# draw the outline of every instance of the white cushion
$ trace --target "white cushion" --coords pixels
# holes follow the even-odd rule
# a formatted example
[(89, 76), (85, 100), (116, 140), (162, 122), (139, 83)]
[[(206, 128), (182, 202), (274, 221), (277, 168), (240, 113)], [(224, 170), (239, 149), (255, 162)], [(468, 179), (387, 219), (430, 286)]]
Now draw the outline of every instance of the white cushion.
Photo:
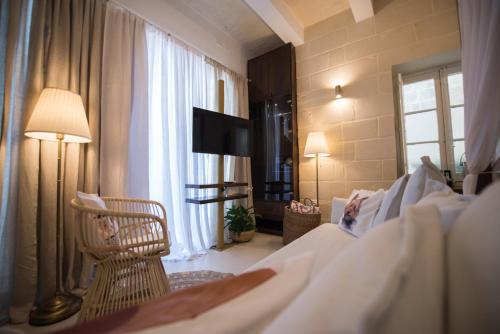
[(332, 201), (331, 212), (331, 223), (334, 224), (338, 224), (343, 214), (345, 205), (348, 203), (348, 199), (344, 198), (340, 198), (334, 197)]
[(440, 182), (442, 181), (438, 181), (431, 179), (427, 179), (425, 182), (424, 190), (422, 194), (422, 198), (424, 198), (430, 194), (434, 193), (435, 192), (454, 193), (453, 189), (448, 186), (447, 184)]
[(192, 319), (140, 331), (144, 334), (165, 333), (244, 333), (253, 332), (257, 333), (273, 319), (304, 287), (308, 282), (314, 257), (312, 251), (297, 257), (291, 258), (284, 261), (272, 263), (270, 267), (277, 271), (276, 275), (253, 289)]
[(447, 246), (448, 260), (449, 332), (458, 334), (467, 333), (500, 333), (500, 290), (499, 286), (500, 282), (500, 182), (496, 182), (485, 190), (463, 212), (449, 231)]
[[(461, 195), (454, 192), (451, 188), (446, 185), (434, 180), (427, 180), (424, 193), (425, 196), (415, 205), (436, 205), (440, 213), (440, 222), (445, 234), (455, 222), (457, 218), (468, 206), (476, 196), (472, 195)], [(430, 194), (425, 195), (426, 191)], [(441, 190), (434, 191), (439, 188)]]
[(356, 217), (352, 217), (356, 220), (350, 225), (347, 225), (342, 217), (339, 222), (339, 228), (358, 237), (364, 234), (369, 228), (378, 211), (383, 200), (386, 192), (382, 189), (380, 189), (375, 192), (367, 191), (354, 191), (349, 198), (348, 204), (352, 201), (357, 194), (359, 194), (358, 198), (363, 198), (367, 197), (361, 204), (359, 211)]
[(408, 209), (403, 219), (396, 218), (371, 230), (358, 240), (346, 247), (266, 329), (265, 333), (441, 333), (443, 314), (442, 310), (443, 248), (443, 237), (439, 223), (438, 212), (434, 206), (418, 207), (416, 206)]
[(372, 223), (372, 228), (388, 220), (399, 216), (402, 197), (410, 175), (404, 175), (396, 180), (390, 188), (385, 196), (380, 208), (375, 218)]
[[(99, 217), (95, 216), (93, 219), (94, 226), (95, 228), (93, 232), (94, 233), (94, 238), (91, 238), (95, 246), (119, 245), (119, 227), (117, 223), (112, 219), (108, 217)], [(97, 194), (90, 194), (78, 191), (77, 190), (76, 196), (77, 200), (80, 204), (89, 208), (101, 210), (107, 210), (105, 203)]]
[(446, 183), (445, 177), (441, 174), (439, 169), (433, 164), (428, 156), (421, 157), (422, 165), (416, 169), (414, 173), (410, 176), (402, 197), (400, 209), (400, 215), (402, 215), (404, 211), (404, 208), (408, 205), (417, 203), (423, 196), (424, 191), (426, 182), (428, 179), (432, 179), (438, 181), (442, 183)]
[(477, 183), (478, 179), (478, 175), (476, 174), (467, 174), (463, 180), (462, 189), (463, 187), (463, 193), (468, 195), (475, 194), (476, 192)]
[(78, 191), (76, 193), (76, 197), (80, 204), (88, 207), (94, 209), (107, 209), (107, 208), (104, 201), (96, 194), (91, 194)]

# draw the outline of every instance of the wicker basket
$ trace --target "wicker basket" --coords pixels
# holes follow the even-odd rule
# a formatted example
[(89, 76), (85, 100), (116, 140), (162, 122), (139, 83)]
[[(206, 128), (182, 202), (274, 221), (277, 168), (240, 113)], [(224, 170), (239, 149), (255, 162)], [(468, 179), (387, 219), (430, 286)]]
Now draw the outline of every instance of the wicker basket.
[(319, 226), (321, 221), (321, 213), (305, 214), (294, 212), (287, 206), (284, 210), (283, 233), (283, 242), (285, 245), (291, 242), (300, 237), (311, 230)]

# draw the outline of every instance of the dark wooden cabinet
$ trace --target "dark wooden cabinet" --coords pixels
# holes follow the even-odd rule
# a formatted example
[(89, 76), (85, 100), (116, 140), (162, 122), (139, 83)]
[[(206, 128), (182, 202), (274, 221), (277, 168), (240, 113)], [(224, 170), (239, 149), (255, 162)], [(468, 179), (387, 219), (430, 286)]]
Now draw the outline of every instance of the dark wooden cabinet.
[(252, 176), (254, 205), (258, 230), (263, 232), (282, 233), (283, 209), (292, 200), (298, 198), (298, 153), (295, 74), (295, 49), (290, 43), (248, 61), (250, 117), (252, 121), (254, 137), (252, 164)]

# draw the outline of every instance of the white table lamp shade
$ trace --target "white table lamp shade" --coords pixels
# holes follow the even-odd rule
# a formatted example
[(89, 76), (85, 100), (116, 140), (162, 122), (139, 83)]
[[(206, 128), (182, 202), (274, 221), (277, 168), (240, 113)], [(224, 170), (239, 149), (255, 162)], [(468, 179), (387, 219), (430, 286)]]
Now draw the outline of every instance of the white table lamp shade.
[(25, 130), (25, 135), (32, 138), (53, 141), (57, 140), (57, 134), (64, 134), (63, 142), (87, 143), (91, 141), (90, 132), (81, 96), (67, 90), (52, 88), (45, 88), (42, 92), (38, 100)]
[(326, 138), (323, 132), (312, 132), (308, 134), (308, 135), (304, 152), (304, 157), (326, 156), (330, 156), (327, 143)]

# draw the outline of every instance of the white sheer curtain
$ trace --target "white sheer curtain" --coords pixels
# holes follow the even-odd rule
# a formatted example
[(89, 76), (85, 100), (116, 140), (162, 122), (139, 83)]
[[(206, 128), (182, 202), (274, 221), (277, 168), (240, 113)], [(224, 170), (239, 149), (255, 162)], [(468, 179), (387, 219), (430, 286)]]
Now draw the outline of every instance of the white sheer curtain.
[[(246, 80), (208, 60), (201, 54), (152, 26), (146, 25), (149, 73), (149, 83), (148, 87), (149, 97), (149, 186), (150, 198), (160, 201), (166, 206), (169, 231), (172, 244), (171, 251), (171, 258), (183, 258), (198, 254), (215, 244), (216, 228), (216, 208), (214, 204), (200, 205), (186, 204), (186, 195), (194, 196), (194, 193), (188, 193), (185, 188), (185, 183), (216, 183), (216, 173), (217, 161), (214, 155), (192, 153), (192, 110), (193, 106), (211, 110), (216, 110), (217, 79), (225, 80), (225, 114), (248, 117)], [(240, 169), (245, 170), (245, 161), (235, 174), (236, 159), (227, 157), (226, 161), (225, 180), (234, 179), (235, 175), (247, 177), (246, 171), (241, 174)], [(197, 191), (196, 196), (212, 195), (214, 190)]]
[(101, 113), (100, 184), (101, 195), (147, 198), (149, 194), (148, 185), (148, 97), (148, 58), (146, 44), (145, 24), (143, 20), (124, 9), (108, 1), (106, 11), (103, 50)]
[(462, 43), (462, 65), (464, 81), (465, 115), (465, 148), (468, 167), (472, 175), (484, 171), (497, 157), (497, 148), (500, 138), (500, 96), (499, 92), (500, 64), (500, 1), (496, 0), (459, 0), (460, 24)]

